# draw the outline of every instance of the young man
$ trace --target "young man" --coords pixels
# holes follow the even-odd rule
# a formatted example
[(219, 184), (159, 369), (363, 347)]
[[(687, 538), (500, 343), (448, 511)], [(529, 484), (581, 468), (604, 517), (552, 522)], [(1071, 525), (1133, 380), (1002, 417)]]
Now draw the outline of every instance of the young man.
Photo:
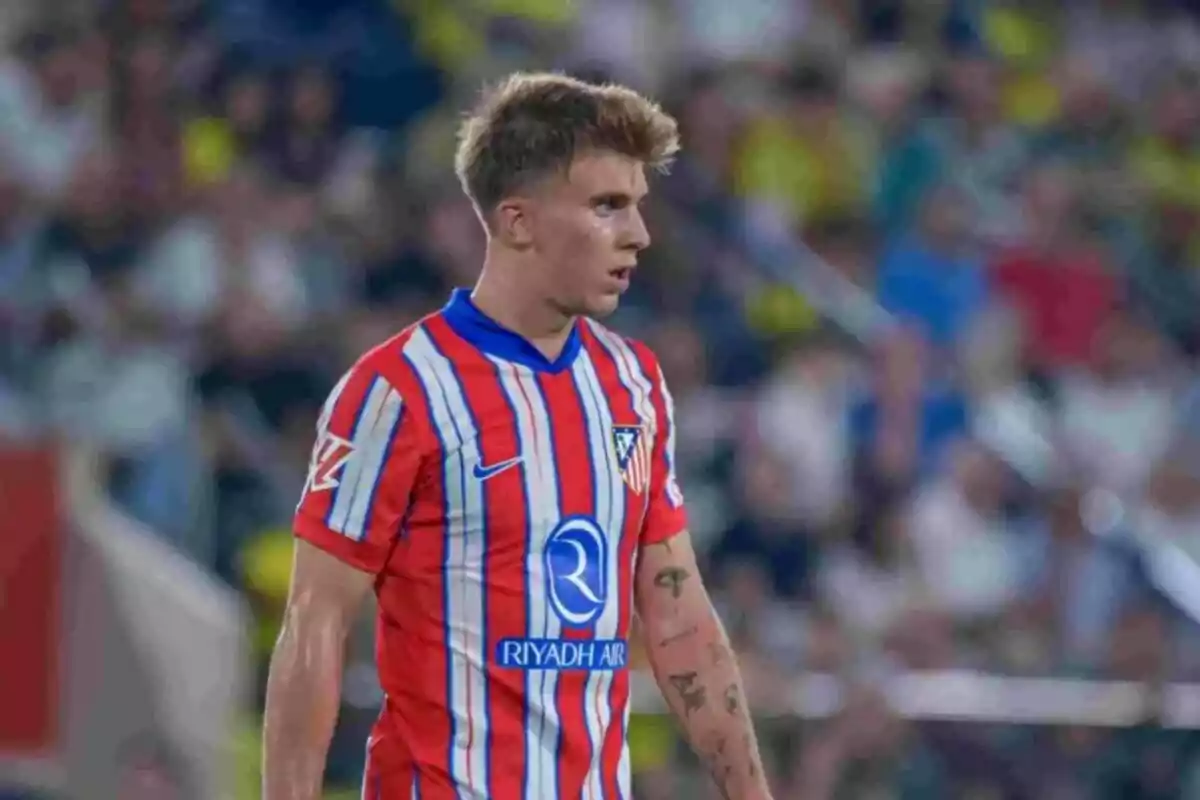
[(626, 730), (629, 710), (628, 642), (631, 617), (639, 615), (655, 677), (686, 734), (728, 799), (761, 800), (769, 796), (733, 653), (699, 577), (675, 475), (672, 402), (653, 354), (593, 321), (614, 311), (649, 237), (638, 208), (647, 191), (644, 167), (665, 168), (678, 148), (676, 123), (651, 102), (624, 87), (596, 87), (563, 76), (520, 74), (490, 92), (463, 127), (456, 169), (488, 232), (487, 256), (474, 293), (456, 292), (447, 306), (364, 356), (335, 387), (320, 419), (310, 474), (295, 520), (297, 543), (290, 601), (271, 669), (265, 713), (265, 800), (316, 800), (338, 707), (344, 637), (372, 588), (378, 597), (377, 658), (386, 701), (371, 739), (363, 796), (370, 799), (615, 800), (631, 796)]

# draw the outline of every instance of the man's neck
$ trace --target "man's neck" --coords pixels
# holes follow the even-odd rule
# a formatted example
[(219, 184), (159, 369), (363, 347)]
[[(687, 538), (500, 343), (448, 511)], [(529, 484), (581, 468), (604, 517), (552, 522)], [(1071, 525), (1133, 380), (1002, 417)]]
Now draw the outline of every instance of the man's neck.
[(526, 339), (548, 358), (555, 359), (562, 351), (573, 326), (574, 318), (562, 314), (537, 291), (526, 287), (519, 278), (521, 274), (520, 265), (507, 263), (489, 253), (471, 297), (472, 301), (479, 310), (497, 323)]

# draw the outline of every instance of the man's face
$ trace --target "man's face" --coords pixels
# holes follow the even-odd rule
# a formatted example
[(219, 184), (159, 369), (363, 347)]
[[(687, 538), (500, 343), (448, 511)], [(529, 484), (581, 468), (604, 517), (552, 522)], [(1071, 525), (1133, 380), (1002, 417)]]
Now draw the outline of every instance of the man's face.
[(538, 268), (543, 271), (538, 284), (563, 314), (605, 317), (616, 309), (621, 295), (627, 290), (640, 251), (649, 245), (650, 239), (638, 205), (648, 192), (642, 162), (614, 153), (604, 152), (578, 156), (566, 176), (556, 176), (538, 185), (526, 205), (532, 250), (538, 255)]

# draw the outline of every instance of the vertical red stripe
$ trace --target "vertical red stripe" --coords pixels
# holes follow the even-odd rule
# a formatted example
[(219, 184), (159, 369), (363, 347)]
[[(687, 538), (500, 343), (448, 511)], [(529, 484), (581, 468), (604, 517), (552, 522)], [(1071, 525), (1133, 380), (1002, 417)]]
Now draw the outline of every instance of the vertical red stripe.
[[(626, 486), (626, 517), (619, 550), (619, 612), (618, 629), (620, 637), (629, 638), (633, 609), (633, 570), (645, 506), (645, 497), (637, 495)], [(629, 675), (626, 669), (616, 675), (610, 688), (608, 701), (612, 712), (610, 724), (605, 733), (601, 756), (602, 782), (605, 797), (614, 800), (619, 797), (618, 778), (620, 761), (625, 741), (623, 717), (629, 694)], [(638, 419), (632, 393), (621, 381), (615, 361), (589, 331), (585, 339), (586, 347), (595, 369), (615, 423), (635, 423)]]
[[(560, 511), (563, 516), (582, 514), (596, 517), (595, 494), (588, 431), (571, 373), (565, 371), (554, 375), (543, 374), (539, 377), (553, 431), (553, 448), (560, 495)], [(588, 775), (592, 756), (592, 745), (584, 708), (587, 671), (569, 670), (559, 672), (556, 697), (561, 729), (559, 766), (559, 798), (580, 797)], [(563, 639), (582, 640), (594, 638), (594, 626), (583, 629), (563, 627)]]
[[(390, 772), (385, 772), (378, 763), (379, 759), (374, 753), (369, 751), (364, 777), (362, 797), (366, 800), (386, 800), (393, 797), (409, 800), (412, 796), (413, 788), (417, 780), (416, 763), (408, 762)], [(422, 798), (428, 796), (422, 791)]]
[[(508, 638), (522, 638), (527, 635), (526, 578), (526, 539), (529, 501), (526, 496), (522, 465), (490, 477), (483, 485), (486, 509), (487, 549), (485, 553), (486, 633), (483, 658), (488, 684), (487, 712), (489, 725), (488, 760), (488, 797), (522, 798), (525, 766), (527, 759), (525, 721), (525, 674), (518, 670), (500, 670), (493, 661), (499, 641)], [(440, 316), (428, 322), (427, 330), (439, 348), (455, 365), (467, 403), (482, 429), (477, 432), (481, 463), (490, 465), (523, 455), (520, 444), (515, 413), (505, 393), (495, 365), (454, 333)], [(501, 541), (492, 537), (493, 531), (508, 531), (509, 537)], [(497, 743), (504, 757), (495, 757)]]
[[(419, 773), (423, 800), (453, 800), (457, 795), (447, 779), (450, 768), (447, 745), (451, 736), (447, 678), (448, 657), (444, 603), (445, 583), (443, 569), (447, 547), (444, 479), (440, 459), (431, 462), (413, 493), (405, 534), (400, 541), (377, 588), (380, 610), (376, 641), (380, 677), (389, 705), (376, 727), (376, 738), (392, 741), (400, 747), (378, 747), (377, 769), (387, 777), (414, 762)], [(410, 369), (404, 365), (405, 383), (399, 388), (407, 408), (427, 432), (433, 430), (428, 398)], [(396, 764), (383, 763), (384, 754), (402, 760)]]

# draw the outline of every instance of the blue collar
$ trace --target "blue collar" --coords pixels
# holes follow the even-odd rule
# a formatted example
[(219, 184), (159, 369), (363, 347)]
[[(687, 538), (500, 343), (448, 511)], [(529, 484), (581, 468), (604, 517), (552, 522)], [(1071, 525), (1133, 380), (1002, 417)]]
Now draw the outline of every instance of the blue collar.
[(504, 327), (479, 310), (470, 297), (470, 289), (459, 288), (454, 290), (442, 313), (450, 327), (462, 338), (483, 352), (501, 359), (520, 364), (536, 371), (554, 374), (569, 368), (573, 363), (581, 348), (582, 342), (577, 323), (573, 326), (562, 351), (557, 358), (552, 361), (522, 336)]

